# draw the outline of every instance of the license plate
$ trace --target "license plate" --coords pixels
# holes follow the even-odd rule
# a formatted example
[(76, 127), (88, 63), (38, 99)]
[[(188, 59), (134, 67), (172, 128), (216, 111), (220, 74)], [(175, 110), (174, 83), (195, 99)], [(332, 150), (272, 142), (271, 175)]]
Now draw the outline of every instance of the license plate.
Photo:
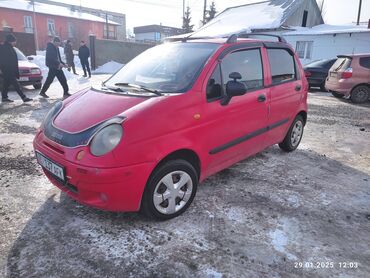
[(57, 177), (63, 181), (65, 181), (65, 174), (64, 168), (58, 165), (40, 153), (38, 152), (36, 152), (36, 157), (38, 162), (41, 166), (52, 174)]
[(337, 77), (337, 73), (335, 72), (331, 72), (330, 75), (330, 77)]
[(20, 76), (19, 81), (29, 81), (29, 77), (21, 77)]

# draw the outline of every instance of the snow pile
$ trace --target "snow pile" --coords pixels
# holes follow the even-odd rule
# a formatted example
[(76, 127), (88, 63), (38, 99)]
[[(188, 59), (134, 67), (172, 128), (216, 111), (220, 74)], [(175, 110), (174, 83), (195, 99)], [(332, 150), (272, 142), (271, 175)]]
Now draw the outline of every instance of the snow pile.
[(284, 36), (295, 35), (317, 35), (324, 34), (345, 33), (351, 33), (370, 32), (370, 29), (367, 28), (367, 26), (359, 26), (351, 24), (349, 25), (336, 25), (320, 24), (322, 25), (318, 25), (311, 28), (305, 27), (291, 27), (296, 30), (295, 31), (287, 32), (283, 34)]
[[(36, 51), (36, 55), (29, 55), (34, 59), (29, 62), (31, 62), (35, 64), (40, 68), (42, 72), (43, 78), (42, 82), (44, 83), (46, 79), (49, 70), (47, 66), (45, 64), (45, 60), (46, 52), (45, 50), (43, 51)], [(74, 75), (72, 71), (72, 69), (70, 73), (65, 67), (63, 70), (67, 80), (71, 80), (79, 78), (78, 77), (78, 75)], [(81, 75), (83, 72), (80, 61), (78, 57), (75, 57), (74, 61), (76, 69), (76, 72)], [(64, 49), (61, 47), (59, 47), (60, 55), (61, 53), (61, 58), (63, 62), (67, 62), (66, 61), (64, 53)], [(58, 80), (55, 77), (54, 81)]]
[(105, 64), (97, 68), (93, 73), (98, 74), (111, 74), (115, 73), (119, 70), (125, 65), (114, 61), (110, 61)]
[(216, 17), (193, 34), (196, 37), (211, 37), (224, 36), (236, 33), (240, 33), (244, 32), (248, 33), (256, 29), (270, 29), (279, 28), (284, 21), (288, 17), (290, 13), (294, 12), (298, 6), (303, 1), (294, 1), (290, 0), (284, 1), (278, 1), (270, 0), (272, 1), (267, 1), (229, 8), (219, 14)]

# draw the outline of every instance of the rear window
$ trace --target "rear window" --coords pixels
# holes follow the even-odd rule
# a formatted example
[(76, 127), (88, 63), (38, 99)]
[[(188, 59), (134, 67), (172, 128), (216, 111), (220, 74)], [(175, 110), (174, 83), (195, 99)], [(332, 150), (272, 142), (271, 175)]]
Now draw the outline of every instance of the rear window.
[(362, 59), (361, 57), (359, 61), (360, 65), (361, 66), (365, 68), (370, 69), (370, 57), (363, 57)]
[(334, 72), (342, 71), (346, 70), (351, 64), (352, 59), (347, 57), (339, 57), (336, 62), (335, 62), (331, 68), (331, 71), (336, 71)]

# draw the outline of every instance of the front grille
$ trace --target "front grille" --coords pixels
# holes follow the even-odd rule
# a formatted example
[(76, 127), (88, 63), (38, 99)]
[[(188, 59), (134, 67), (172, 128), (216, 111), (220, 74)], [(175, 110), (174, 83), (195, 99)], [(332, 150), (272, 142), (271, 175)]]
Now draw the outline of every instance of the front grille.
[(19, 71), (20, 75), (30, 74), (31, 73), (30, 69), (20, 69)]

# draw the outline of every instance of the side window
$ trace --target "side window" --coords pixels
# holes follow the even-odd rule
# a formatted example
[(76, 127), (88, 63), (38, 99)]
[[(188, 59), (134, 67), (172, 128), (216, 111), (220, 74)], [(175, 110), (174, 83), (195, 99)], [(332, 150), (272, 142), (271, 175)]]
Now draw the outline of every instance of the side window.
[(237, 72), (241, 74), (242, 79), (237, 81), (244, 83), (248, 91), (255, 90), (263, 87), (263, 72), (261, 54), (259, 49), (253, 49), (251, 50), (245, 50), (234, 52), (228, 55), (222, 60), (221, 67), (222, 72), (223, 88), (226, 89), (226, 83), (231, 80), (228, 75), (233, 72)]
[(363, 57), (364, 58), (360, 58), (359, 62), (361, 64), (359, 65), (368, 69), (370, 69), (370, 57)]
[(221, 76), (220, 65), (218, 64), (209, 80), (208, 81), (206, 89), (207, 100), (210, 101), (217, 99), (220, 99), (222, 95), (222, 83)]
[(285, 49), (267, 49), (270, 64), (272, 79), (272, 84), (275, 85), (286, 82), (291, 81), (296, 79), (296, 74), (294, 57)]

